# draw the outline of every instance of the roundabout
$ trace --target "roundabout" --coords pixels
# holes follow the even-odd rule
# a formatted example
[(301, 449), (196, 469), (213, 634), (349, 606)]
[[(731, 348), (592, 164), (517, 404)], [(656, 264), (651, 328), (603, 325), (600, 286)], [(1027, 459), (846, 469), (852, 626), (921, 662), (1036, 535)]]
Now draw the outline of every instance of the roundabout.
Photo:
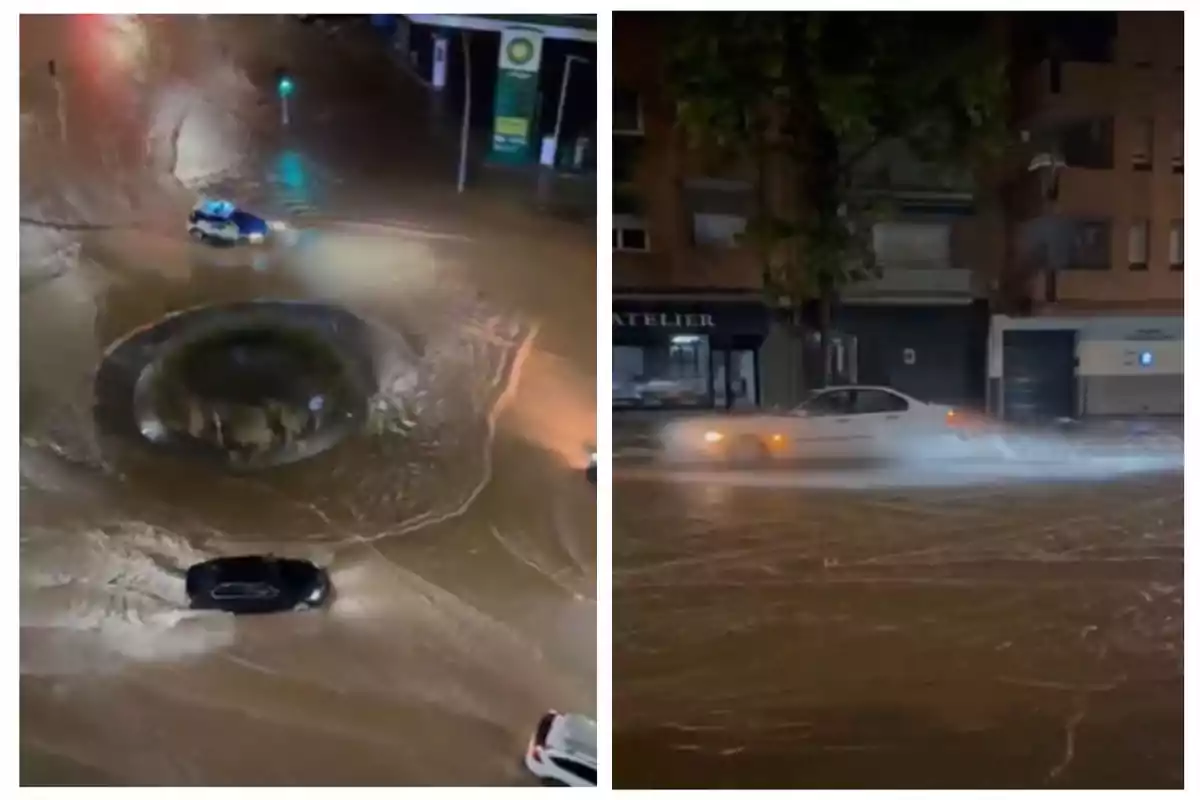
[(195, 308), (178, 312), (131, 333), (109, 348), (94, 380), (95, 420), (100, 434), (173, 455), (206, 460), (236, 470), (263, 469), (303, 460), (327, 451), (361, 429), (366, 419), (368, 402), (377, 385), (370, 332), (366, 323), (346, 310), (326, 304), (277, 301), (260, 301)]

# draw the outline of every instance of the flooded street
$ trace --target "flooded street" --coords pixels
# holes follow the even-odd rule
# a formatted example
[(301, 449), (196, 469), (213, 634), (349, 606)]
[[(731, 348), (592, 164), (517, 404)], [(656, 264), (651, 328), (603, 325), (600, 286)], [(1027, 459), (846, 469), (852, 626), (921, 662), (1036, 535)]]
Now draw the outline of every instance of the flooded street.
[(1138, 469), (1139, 460), (1112, 456), (1107, 471), (1089, 459), (1072, 464), (1012, 466), (988, 475), (958, 471), (703, 471), (645, 465), (618, 469), (614, 473), (614, 786), (621, 788), (1012, 788), (1181, 787), (1183, 782), (1183, 481), (1180, 470)]
[[(139, 17), (22, 17), (21, 438), (21, 783), (314, 785), (527, 783), (520, 757), (536, 718), (548, 708), (595, 714), (595, 492), (580, 474), (595, 430), (595, 231), (539, 217), (482, 193), (453, 194), (455, 144), (432, 137), (425, 91), (384, 65), (382, 51), (339, 42), (287, 18)], [(102, 365), (131, 383), (140, 364), (111, 356), (170, 315), (251, 302), (353, 315), (370, 335), (362, 353), (376, 380), (364, 429), (329, 450), (284, 466), (242, 474), (165, 453), (96, 425), (95, 392)], [(330, 570), (336, 597), (328, 610), (250, 618), (188, 610), (181, 573), (193, 563), (220, 555), (267, 552), (310, 559)], [(213, 248), (188, 241), (187, 211), (203, 195), (225, 196), (290, 227), (287, 237), (265, 247)], [(287, 63), (299, 85), (291, 127), (280, 129), (271, 70)]]

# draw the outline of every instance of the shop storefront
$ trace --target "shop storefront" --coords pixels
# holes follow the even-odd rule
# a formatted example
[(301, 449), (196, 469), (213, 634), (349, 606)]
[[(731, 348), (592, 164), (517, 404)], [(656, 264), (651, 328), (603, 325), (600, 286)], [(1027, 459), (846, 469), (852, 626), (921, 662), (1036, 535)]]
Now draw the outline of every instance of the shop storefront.
[(757, 302), (690, 301), (672, 298), (642, 299), (614, 299), (612, 315), (613, 345), (612, 389), (613, 409), (729, 409), (753, 407), (760, 405), (759, 349), (768, 331), (766, 307)]

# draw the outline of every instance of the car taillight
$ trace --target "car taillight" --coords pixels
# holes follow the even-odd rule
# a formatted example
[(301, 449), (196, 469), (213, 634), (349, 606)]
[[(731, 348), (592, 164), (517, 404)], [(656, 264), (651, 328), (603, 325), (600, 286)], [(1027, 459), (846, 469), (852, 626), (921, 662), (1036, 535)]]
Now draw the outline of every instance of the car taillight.
[(536, 745), (531, 745), (529, 752), (529, 757), (535, 761), (541, 762), (541, 748)]

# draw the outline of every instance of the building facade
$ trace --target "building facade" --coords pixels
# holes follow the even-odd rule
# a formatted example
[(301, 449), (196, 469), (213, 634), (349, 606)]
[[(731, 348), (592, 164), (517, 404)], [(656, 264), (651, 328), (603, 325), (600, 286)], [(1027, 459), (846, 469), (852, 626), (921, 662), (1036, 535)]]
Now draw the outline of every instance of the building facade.
[[(981, 407), (1013, 420), (1100, 414), (1178, 413), (1182, 406), (1182, 80), (1182, 15), (1177, 12), (1091, 12), (997, 17), (1011, 45), (1014, 133), (1020, 158), (993, 187), (922, 164), (898, 145), (883, 146), (861, 168), (867, 185), (888, 193), (897, 212), (873, 231), (880, 277), (847, 288), (834, 311), (830, 368), (838, 381), (890, 385), (927, 400)], [(753, 254), (735, 244), (750, 211), (753, 188), (750, 172), (727, 167), (714, 175), (681, 146), (662, 87), (661, 44), (670, 15), (614, 14), (613, 408), (730, 408), (794, 405), (820, 376), (804, 372), (818, 346), (802, 332), (803, 309), (788, 314), (764, 305), (760, 272)]]
[[(775, 407), (795, 405), (824, 375), (813, 357), (821, 348), (800, 323), (812, 309), (772, 310), (764, 303), (761, 269), (753, 253), (736, 243), (745, 228), (755, 190), (751, 170), (727, 165), (715, 173), (680, 145), (669, 101), (662, 91), (661, 44), (670, 15), (617, 13), (614, 18), (613, 408), (713, 408)], [(929, 168), (898, 146), (889, 146), (859, 166), (869, 185), (888, 192), (898, 212), (873, 232), (880, 276), (849, 288), (834, 309), (830, 368), (837, 381), (887, 384), (929, 400), (982, 405), (986, 394), (987, 275), (997, 273), (1003, 260), (1003, 226), (998, 204), (982, 206), (969, 176)]]
[(1009, 251), (989, 338), (989, 407), (1000, 416), (1016, 420), (1089, 415), (1180, 414), (1183, 406), (1183, 80), (1183, 12), (1089, 12), (1014, 16), (1012, 25), (1014, 122), (1029, 159), (1027, 170), (1012, 184), (1007, 203)]

